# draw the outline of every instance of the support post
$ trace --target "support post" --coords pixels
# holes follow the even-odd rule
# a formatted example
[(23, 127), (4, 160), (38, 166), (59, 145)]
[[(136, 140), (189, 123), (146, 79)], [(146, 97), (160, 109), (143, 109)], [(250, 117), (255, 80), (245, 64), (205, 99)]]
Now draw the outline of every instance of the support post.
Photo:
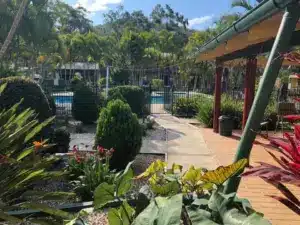
[(109, 82), (109, 66), (107, 66), (106, 69), (106, 98), (108, 98), (108, 94)]
[[(234, 161), (235, 162), (241, 159), (245, 158), (249, 159), (254, 139), (255, 141), (256, 133), (252, 131), (257, 131), (261, 123), (259, 123), (262, 119), (272, 91), (277, 77), (282, 64), (283, 58), (280, 54), (287, 52), (289, 49), (289, 43), (293, 32), (299, 19), (300, 11), (300, 6), (298, 1), (292, 4), (287, 7), (282, 19), (279, 29), (267, 62), (259, 87), (252, 106), (250, 112), (247, 122), (240, 141), (238, 147)], [(224, 189), (224, 193), (228, 193), (237, 192), (241, 177), (236, 176), (229, 179)]]
[(243, 118), (242, 124), (243, 130), (244, 130), (250, 111), (254, 99), (255, 91), (255, 81), (257, 65), (257, 61), (256, 58), (249, 58), (247, 61), (246, 69), (246, 73), (244, 83), (244, 99)]
[(219, 123), (218, 119), (220, 115), (221, 107), (221, 79), (223, 70), (223, 66), (217, 60), (216, 64), (216, 68), (215, 83), (214, 103), (214, 107), (213, 124), (213, 131), (216, 133), (220, 132), (219, 131)]

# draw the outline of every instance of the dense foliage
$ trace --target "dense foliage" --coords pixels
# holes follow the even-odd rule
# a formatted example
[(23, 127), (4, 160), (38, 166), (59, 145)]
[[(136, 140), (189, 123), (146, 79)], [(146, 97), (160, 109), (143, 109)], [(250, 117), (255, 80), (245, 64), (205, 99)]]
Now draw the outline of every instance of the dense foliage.
[(76, 88), (74, 92), (74, 94), (72, 104), (72, 114), (75, 119), (87, 124), (92, 123), (96, 121), (99, 113), (100, 104), (100, 100), (99, 96), (92, 91), (92, 89), (85, 84), (84, 83), (80, 83)]
[(62, 128), (55, 129), (52, 135), (51, 139), (51, 143), (55, 144), (55, 146), (54, 146), (50, 149), (51, 153), (67, 153), (69, 149), (69, 145), (71, 140), (69, 131), (64, 127), (60, 127)]
[[(34, 191), (33, 186), (38, 182), (59, 179), (63, 179), (65, 173), (60, 171), (50, 171), (51, 168), (59, 159), (55, 157), (44, 157), (41, 153), (50, 147), (44, 142), (34, 141), (32, 144), (32, 139), (34, 139), (37, 133), (51, 122), (54, 118), (52, 117), (41, 123), (35, 119), (36, 115), (32, 109), (25, 109), (18, 113), (22, 101), (7, 109), (2, 110), (0, 114), (0, 126), (3, 128), (0, 132), (1, 147), (0, 148), (0, 155), (1, 161), (0, 166), (0, 170), (2, 178), (0, 182), (1, 189), (0, 200), (1, 198), (0, 214), (0, 218), (9, 221), (13, 224), (23, 223), (24, 219), (7, 215), (4, 212), (22, 207), (28, 208), (32, 208), (36, 201), (41, 201), (45, 199), (51, 200), (56, 198), (63, 201), (69, 198), (75, 198), (74, 193), (56, 192)], [(0, 94), (5, 87), (2, 85), (0, 88)], [(30, 147), (23, 148), (25, 143)], [(27, 218), (27, 221), (32, 220)]]
[(132, 113), (129, 105), (125, 103), (120, 100), (109, 101), (107, 108), (103, 108), (99, 116), (96, 135), (95, 140), (95, 146), (102, 146), (105, 148), (113, 148), (115, 151), (113, 155), (110, 160), (111, 168), (122, 169), (138, 154), (141, 147), (142, 141), (142, 131), (138, 120), (136, 115)]
[[(23, 98), (22, 104), (17, 108), (17, 114), (28, 108), (34, 110), (37, 114), (38, 121), (41, 122), (49, 118), (53, 115), (47, 98), (44, 92), (38, 84), (34, 81), (29, 78), (21, 77), (10, 77), (6, 78), (0, 79), (0, 84), (6, 83), (7, 85), (0, 97), (0, 109), (9, 109), (17, 103)], [(50, 133), (52, 130), (49, 125), (42, 130), (39, 138), (49, 138)]]
[(110, 202), (115, 201), (114, 206), (108, 210), (108, 220), (110, 225), (122, 224), (127, 225), (133, 224), (138, 225), (144, 224), (149, 225), (160, 224), (164, 225), (171, 224), (229, 224), (233, 225), (242, 224), (251, 224), (270, 225), (270, 223), (254, 210), (246, 199), (239, 199), (235, 193), (225, 195), (221, 193), (222, 185), (226, 180), (233, 176), (237, 176), (247, 163), (247, 160), (243, 159), (231, 165), (224, 167), (223, 166), (211, 171), (191, 166), (186, 172), (182, 173), (182, 166), (174, 164), (168, 170), (166, 163), (159, 160), (152, 163), (145, 172), (134, 179), (148, 179), (148, 185), (142, 187), (140, 191), (129, 197), (128, 194), (132, 186), (133, 172), (129, 164), (124, 171), (117, 176), (113, 184), (103, 183), (97, 187), (94, 193), (94, 205), (96, 210), (107, 206)]
[(115, 87), (110, 89), (108, 95), (111, 96), (121, 96), (119, 95), (120, 93), (129, 105), (133, 113), (137, 114), (139, 116), (143, 116), (144, 114), (143, 109), (144, 111), (146, 100), (145, 94), (143, 90), (143, 89), (137, 86), (133, 86), (127, 85), (129, 86), (121, 86)]
[(98, 146), (96, 152), (92, 154), (82, 153), (79, 152), (76, 146), (73, 146), (73, 152), (74, 156), (69, 161), (69, 165), (68, 170), (69, 168), (71, 178), (76, 180), (72, 182), (75, 183), (75, 187), (74, 191), (80, 196), (83, 201), (88, 201), (93, 200), (94, 196), (93, 195), (94, 190), (102, 183), (106, 182), (107, 183), (112, 184), (116, 175), (114, 171), (110, 169), (110, 165), (109, 163), (114, 151), (113, 149), (108, 150), (102, 147)]

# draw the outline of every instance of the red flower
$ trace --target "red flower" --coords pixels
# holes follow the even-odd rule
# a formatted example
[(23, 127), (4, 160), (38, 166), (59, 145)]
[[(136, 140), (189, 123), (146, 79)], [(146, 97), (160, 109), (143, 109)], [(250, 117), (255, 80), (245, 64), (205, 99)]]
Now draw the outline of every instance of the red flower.
[(102, 154), (106, 151), (105, 150), (102, 146), (98, 146), (97, 148), (99, 153)]
[(78, 148), (77, 145), (74, 145), (73, 148), (73, 150), (71, 150), (75, 153), (78, 152)]
[(77, 163), (81, 163), (81, 157), (77, 154), (75, 154), (75, 159)]

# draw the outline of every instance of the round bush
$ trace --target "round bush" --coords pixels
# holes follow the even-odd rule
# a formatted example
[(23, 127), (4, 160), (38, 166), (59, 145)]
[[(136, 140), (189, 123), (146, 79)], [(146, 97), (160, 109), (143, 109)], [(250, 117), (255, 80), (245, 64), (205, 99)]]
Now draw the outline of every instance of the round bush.
[(114, 148), (115, 150), (111, 159), (111, 167), (114, 169), (123, 169), (130, 161), (134, 159), (139, 152), (142, 142), (142, 131), (136, 115), (132, 113), (129, 105), (125, 103), (120, 100), (114, 100), (109, 102), (107, 107), (103, 108), (99, 116), (97, 129), (95, 141), (95, 146), (102, 146), (107, 149)]
[(182, 97), (184, 98), (179, 98), (175, 101), (174, 110), (175, 115), (183, 117), (193, 117), (197, 114), (198, 110), (197, 98), (190, 98)]
[(51, 153), (67, 153), (69, 149), (70, 140), (70, 134), (66, 128), (57, 128), (52, 135), (51, 139), (51, 143), (55, 144), (57, 144), (50, 149)]
[(132, 112), (137, 114), (140, 118), (144, 114), (143, 110), (145, 107), (146, 100), (145, 98), (145, 94), (142, 88), (141, 88), (137, 86), (119, 86), (117, 87), (111, 88), (108, 93), (109, 96), (114, 95), (115, 92), (119, 92), (124, 98), (131, 108)]
[[(0, 79), (0, 85), (7, 82), (7, 85), (0, 97), (0, 109), (7, 109), (11, 107), (17, 103), (23, 98), (23, 102), (18, 109), (17, 114), (26, 109), (29, 108), (34, 109), (37, 114), (37, 119), (41, 122), (45, 121), (48, 118), (52, 116), (52, 111), (50, 107), (46, 96), (44, 92), (41, 88), (36, 82), (29, 78), (21, 77), (9, 77)], [(50, 124), (47, 128), (46, 126), (37, 137), (42, 138), (48, 138), (51, 132), (51, 128)]]
[(75, 119), (80, 121), (84, 123), (85, 124), (89, 124), (94, 122), (98, 119), (97, 118), (99, 111), (100, 103), (100, 99), (89, 87), (84, 84), (80, 84), (76, 89), (74, 93), (72, 105), (72, 114)]

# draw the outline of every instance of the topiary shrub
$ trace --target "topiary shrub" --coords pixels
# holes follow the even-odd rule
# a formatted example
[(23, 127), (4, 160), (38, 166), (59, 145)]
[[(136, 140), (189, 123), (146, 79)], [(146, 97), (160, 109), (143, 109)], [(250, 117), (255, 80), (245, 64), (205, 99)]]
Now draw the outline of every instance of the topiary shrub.
[(74, 91), (78, 88), (76, 87), (79, 87), (80, 84), (81, 86), (84, 82), (82, 76), (75, 73), (75, 74), (71, 81), (71, 90)]
[(111, 158), (111, 168), (116, 169), (122, 169), (132, 160), (133, 160), (140, 150), (142, 142), (142, 131), (136, 115), (132, 113), (129, 105), (125, 103), (120, 100), (114, 100), (109, 102), (106, 108), (103, 108), (99, 116), (96, 135), (95, 140), (95, 146), (99, 145), (109, 149), (112, 148), (115, 150)]
[(63, 128), (59, 128), (54, 131), (51, 138), (51, 143), (55, 144), (57, 145), (53, 146), (50, 150), (50, 153), (67, 153), (69, 149), (70, 140), (70, 134), (68, 130), (66, 128), (62, 127)]
[(81, 85), (78, 85), (74, 93), (72, 105), (72, 114), (75, 119), (80, 121), (84, 123), (84, 124), (88, 124), (92, 123), (96, 121), (99, 113), (100, 103), (100, 99), (88, 86), (84, 84), (79, 84)]
[(114, 92), (119, 92), (124, 98), (131, 108), (132, 112), (138, 114), (136, 115), (140, 117), (143, 116), (143, 110), (145, 107), (146, 100), (145, 98), (145, 94), (143, 90), (143, 89), (137, 86), (120, 86), (112, 88), (111, 88), (108, 93), (109, 96), (112, 96), (116, 93)]
[(120, 92), (121, 91), (117, 90), (110, 94), (107, 99), (107, 103), (110, 101), (119, 99), (120, 100), (124, 102), (128, 102), (126, 100)]
[[(40, 123), (44, 121), (53, 115), (47, 98), (44, 92), (41, 88), (39, 84), (38, 84), (33, 80), (29, 78), (21, 77), (8, 77), (6, 78), (0, 79), (0, 84), (7, 83), (7, 86), (0, 96), (0, 110), (6, 109), (10, 108), (17, 103), (23, 98), (23, 101), (19, 108), (18, 107), (17, 114), (28, 108), (35, 110), (36, 114), (38, 114), (37, 118)], [(52, 130), (51, 125), (49, 125), (42, 130), (38, 135), (38, 138), (42, 138), (44, 139), (48, 138)]]

